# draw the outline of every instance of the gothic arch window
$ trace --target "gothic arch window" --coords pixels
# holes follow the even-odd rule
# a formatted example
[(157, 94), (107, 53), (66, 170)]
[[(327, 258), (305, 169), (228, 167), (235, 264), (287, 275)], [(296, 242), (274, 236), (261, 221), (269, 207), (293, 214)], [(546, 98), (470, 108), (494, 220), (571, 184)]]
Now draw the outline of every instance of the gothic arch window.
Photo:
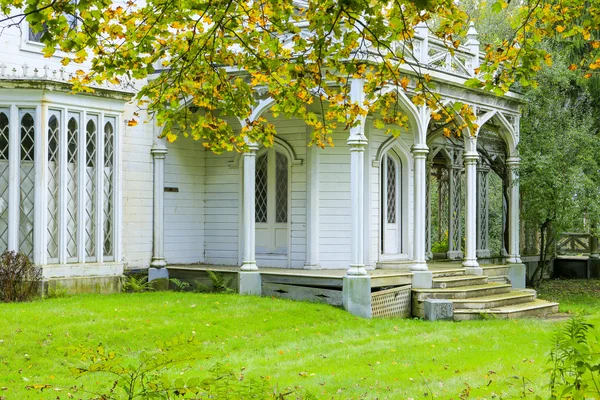
[(109, 121), (105, 123), (104, 130), (104, 189), (103, 220), (104, 232), (103, 252), (106, 260), (111, 260), (114, 256), (114, 172), (115, 140), (113, 123)]
[(381, 203), (382, 208), (381, 213), (381, 250), (382, 254), (398, 254), (402, 252), (402, 206), (401, 202), (403, 194), (402, 191), (402, 162), (395, 150), (389, 149), (383, 156), (381, 163)]
[(49, 262), (58, 262), (59, 239), (59, 212), (60, 208), (59, 204), (60, 192), (59, 194), (60, 176), (60, 128), (59, 121), (60, 115), (58, 112), (49, 118), (48, 125), (48, 142), (47, 163), (48, 167), (47, 182), (47, 254)]
[(34, 235), (34, 216), (35, 194), (35, 128), (34, 111), (25, 110), (21, 110), (20, 129), (20, 168), (19, 172), (20, 182), (20, 193), (19, 240), (18, 238), (19, 251), (31, 257), (33, 256), (34, 244), (33, 233)]

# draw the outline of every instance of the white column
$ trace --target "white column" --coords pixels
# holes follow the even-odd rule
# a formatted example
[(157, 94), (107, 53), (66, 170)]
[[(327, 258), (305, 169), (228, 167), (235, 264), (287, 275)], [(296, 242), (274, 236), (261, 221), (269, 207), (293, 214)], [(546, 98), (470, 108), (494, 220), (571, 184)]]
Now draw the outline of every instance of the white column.
[(465, 151), (464, 160), (466, 176), (466, 197), (465, 220), (466, 227), (465, 248), (465, 257), (462, 265), (466, 268), (466, 274), (477, 275), (481, 275), (483, 272), (478, 263), (476, 255), (477, 239), (477, 226), (476, 221), (477, 201), (477, 165), (478, 155), (476, 151)]
[(426, 232), (425, 228), (426, 222), (426, 209), (425, 205), (426, 199), (426, 162), (428, 151), (426, 144), (412, 146), (412, 151), (414, 162), (414, 221), (413, 225), (414, 233), (414, 252), (413, 256), (414, 264), (411, 269), (417, 271), (424, 271), (428, 270), (426, 259)]
[(351, 263), (347, 273), (349, 275), (367, 275), (364, 265), (364, 166), (364, 152), (367, 141), (366, 137), (362, 136), (351, 137), (347, 142), (350, 146), (351, 166)]
[(241, 269), (243, 271), (258, 271), (255, 256), (255, 195), (256, 163), (256, 152), (259, 148), (254, 144), (250, 144), (248, 151), (243, 154), (243, 228), (244, 250), (243, 259)]
[(20, 130), (19, 111), (16, 105), (12, 105), (10, 110), (9, 129), (9, 175), (8, 180), (9, 184), (8, 205), (8, 251), (18, 251), (20, 213), (19, 209), (20, 205), (20, 160), (21, 156), (20, 147)]
[(507, 167), (509, 170), (510, 187), (509, 188), (509, 208), (508, 212), (509, 242), (509, 257), (507, 261), (510, 264), (517, 263), (521, 263), (519, 245), (519, 225), (520, 213), (518, 172), (520, 161), (519, 157), (509, 157), (506, 162)]
[(151, 263), (151, 267), (158, 268), (163, 268), (167, 265), (164, 254), (164, 166), (167, 150), (162, 142), (156, 142), (151, 150), (154, 167), (154, 185), (153, 208), (154, 215), (153, 224), (153, 253)]
[(33, 259), (33, 263), (37, 265), (41, 265), (43, 256), (47, 254), (46, 249), (47, 244), (45, 239), (46, 225), (46, 210), (47, 206), (46, 195), (47, 191), (46, 184), (46, 178), (47, 168), (46, 164), (47, 160), (47, 132), (43, 132), (46, 126), (47, 110), (47, 105), (44, 105), (44, 112), (41, 105), (36, 107), (35, 115), (34, 148), (35, 153), (34, 160), (35, 177), (34, 180), (34, 202)]
[[(318, 174), (319, 158), (317, 145), (313, 145), (308, 148), (307, 155), (307, 164), (306, 168), (307, 178), (307, 199), (306, 232), (306, 248), (305, 269), (320, 269), (319, 258), (318, 237), (319, 233), (318, 228), (319, 220), (318, 216), (319, 212), (318, 205), (319, 201), (318, 178)], [(307, 140), (310, 136), (310, 129), (307, 129)]]

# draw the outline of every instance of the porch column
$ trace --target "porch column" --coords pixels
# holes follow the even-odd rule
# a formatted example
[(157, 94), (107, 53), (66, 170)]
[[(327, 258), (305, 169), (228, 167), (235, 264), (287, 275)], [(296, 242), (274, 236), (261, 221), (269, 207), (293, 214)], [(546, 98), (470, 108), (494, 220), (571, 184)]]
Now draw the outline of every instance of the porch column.
[[(350, 133), (347, 143), (350, 147), (350, 166), (351, 176), (350, 187), (351, 209), (351, 234), (350, 265), (343, 279), (343, 304), (345, 309), (354, 315), (366, 318), (372, 317), (371, 300), (371, 292), (370, 277), (366, 272), (364, 261), (364, 154), (367, 141), (365, 134), (365, 117), (359, 117), (361, 119), (358, 124), (350, 128)], [(364, 79), (351, 79), (350, 94), (352, 102), (362, 105), (364, 101)]]
[[(312, 145), (307, 150), (307, 163), (306, 168), (307, 188), (306, 233), (306, 256), (304, 269), (320, 269), (319, 260), (318, 235), (318, 216), (319, 212), (318, 207), (319, 198), (318, 185), (318, 173), (319, 157), (317, 145)], [(307, 143), (310, 139), (311, 129), (307, 129)]]
[[(466, 151), (464, 155), (464, 161), (466, 176), (466, 200), (465, 221), (466, 225), (465, 256), (463, 263), (465, 269), (465, 273), (469, 275), (482, 275), (483, 271), (477, 261), (476, 253), (477, 237), (477, 225), (476, 216), (477, 206), (476, 202), (477, 184), (477, 161), (479, 157), (476, 150), (471, 149), (470, 151)], [(474, 141), (474, 138), (469, 138), (468, 141)]]
[[(425, 224), (426, 230), (426, 250), (425, 248), (426, 255), (426, 259), (429, 260), (433, 258), (432, 248), (431, 215), (431, 177), (432, 159), (428, 158), (426, 164), (426, 186), (425, 190), (426, 196), (426, 226)], [(439, 192), (438, 197), (439, 199)]]
[(519, 210), (519, 188), (518, 173), (520, 161), (519, 157), (509, 157), (506, 162), (509, 173), (510, 184), (509, 191), (509, 213), (508, 217), (509, 233), (509, 254), (508, 263), (511, 264), (521, 263), (519, 247)]
[(426, 205), (426, 164), (427, 154), (429, 153), (428, 148), (424, 143), (420, 145), (414, 145), (411, 150), (413, 155), (414, 163), (414, 221), (413, 225), (414, 229), (414, 253), (413, 255), (414, 265), (410, 268), (415, 271), (428, 271), (426, 259)]
[(477, 239), (477, 247), (476, 254), (478, 258), (486, 258), (490, 257), (489, 242), (489, 203), (488, 199), (489, 191), (489, 177), (490, 167), (484, 164), (484, 162), (480, 160), (477, 167)]
[(154, 170), (154, 185), (153, 208), (153, 253), (150, 266), (153, 268), (163, 268), (167, 265), (164, 254), (164, 167), (167, 149), (162, 141), (157, 141), (151, 149), (151, 154), (153, 158)]
[(252, 144), (247, 152), (243, 153), (243, 229), (244, 247), (243, 260), (241, 268), (242, 271), (258, 271), (255, 256), (255, 195), (256, 153), (258, 146)]
[(464, 256), (461, 249), (462, 239), (461, 202), (461, 178), (463, 166), (461, 160), (461, 153), (457, 150), (453, 150), (452, 155), (453, 159), (448, 166), (449, 192), (448, 241), (448, 249), (447, 258), (455, 260), (460, 259)]
[(256, 264), (255, 253), (255, 190), (256, 168), (256, 153), (258, 149), (258, 144), (250, 143), (247, 150), (243, 155), (243, 229), (244, 250), (241, 270), (238, 275), (238, 290), (240, 294), (255, 295), (261, 295), (262, 289), (261, 278)]

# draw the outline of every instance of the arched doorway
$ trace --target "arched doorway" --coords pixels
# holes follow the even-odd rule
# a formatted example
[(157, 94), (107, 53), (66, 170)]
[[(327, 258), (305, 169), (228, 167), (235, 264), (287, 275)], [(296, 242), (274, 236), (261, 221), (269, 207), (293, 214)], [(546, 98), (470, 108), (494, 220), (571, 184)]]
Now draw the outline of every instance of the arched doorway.
[(269, 258), (275, 260), (280, 260), (286, 264), (289, 252), (289, 193), (290, 161), (286, 154), (274, 148), (264, 149), (257, 154), (256, 165), (255, 191), (256, 209), (255, 213), (256, 235), (256, 253), (258, 258)]
[(380, 201), (381, 207), (381, 237), (380, 250), (383, 255), (397, 255), (402, 253), (403, 247), (403, 234), (402, 223), (403, 225), (402, 200), (403, 196), (402, 189), (403, 185), (402, 178), (402, 163), (400, 158), (394, 149), (389, 149), (383, 156), (381, 163), (381, 172), (380, 176), (381, 180), (381, 197)]

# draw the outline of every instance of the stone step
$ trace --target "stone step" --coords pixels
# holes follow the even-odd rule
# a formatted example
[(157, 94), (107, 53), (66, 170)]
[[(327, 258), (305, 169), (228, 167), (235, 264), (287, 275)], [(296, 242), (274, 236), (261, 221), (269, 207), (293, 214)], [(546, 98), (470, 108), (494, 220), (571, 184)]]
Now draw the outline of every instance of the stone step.
[(508, 276), (509, 270), (509, 266), (507, 265), (480, 265), (483, 270), (483, 275), (485, 275), (489, 277), (498, 276), (504, 276), (504, 275)]
[(493, 283), (510, 283), (509, 278), (508, 280), (508, 275), (499, 275), (495, 276), (488, 276), (488, 282)]
[(477, 285), (443, 289), (439, 288), (423, 289), (412, 289), (413, 301), (421, 302), (428, 298), (439, 299), (461, 299), (478, 297), (489, 296), (498, 294), (502, 294), (510, 292), (511, 288), (510, 284), (489, 283), (482, 285)]
[(386, 260), (384, 261), (380, 261), (376, 263), (376, 269), (410, 269), (410, 267), (414, 265), (414, 261), (410, 260)]
[(516, 291), (512, 291), (508, 293), (467, 299), (457, 299), (451, 300), (454, 306), (454, 310), (465, 309), (476, 310), (489, 309), (518, 304), (531, 302), (535, 300), (535, 293), (531, 293)]
[(465, 268), (451, 268), (447, 269), (431, 270), (433, 278), (449, 277), (460, 276), (464, 276), (465, 274)]
[(530, 302), (519, 304), (487, 309), (459, 309), (454, 311), (454, 321), (491, 318), (506, 319), (533, 317), (541, 317), (558, 312), (558, 303), (537, 299)]
[(433, 278), (433, 288), (449, 288), (469, 286), (480, 285), (485, 285), (488, 281), (487, 276), (461, 275), (463, 276), (459, 276), (439, 277)]

